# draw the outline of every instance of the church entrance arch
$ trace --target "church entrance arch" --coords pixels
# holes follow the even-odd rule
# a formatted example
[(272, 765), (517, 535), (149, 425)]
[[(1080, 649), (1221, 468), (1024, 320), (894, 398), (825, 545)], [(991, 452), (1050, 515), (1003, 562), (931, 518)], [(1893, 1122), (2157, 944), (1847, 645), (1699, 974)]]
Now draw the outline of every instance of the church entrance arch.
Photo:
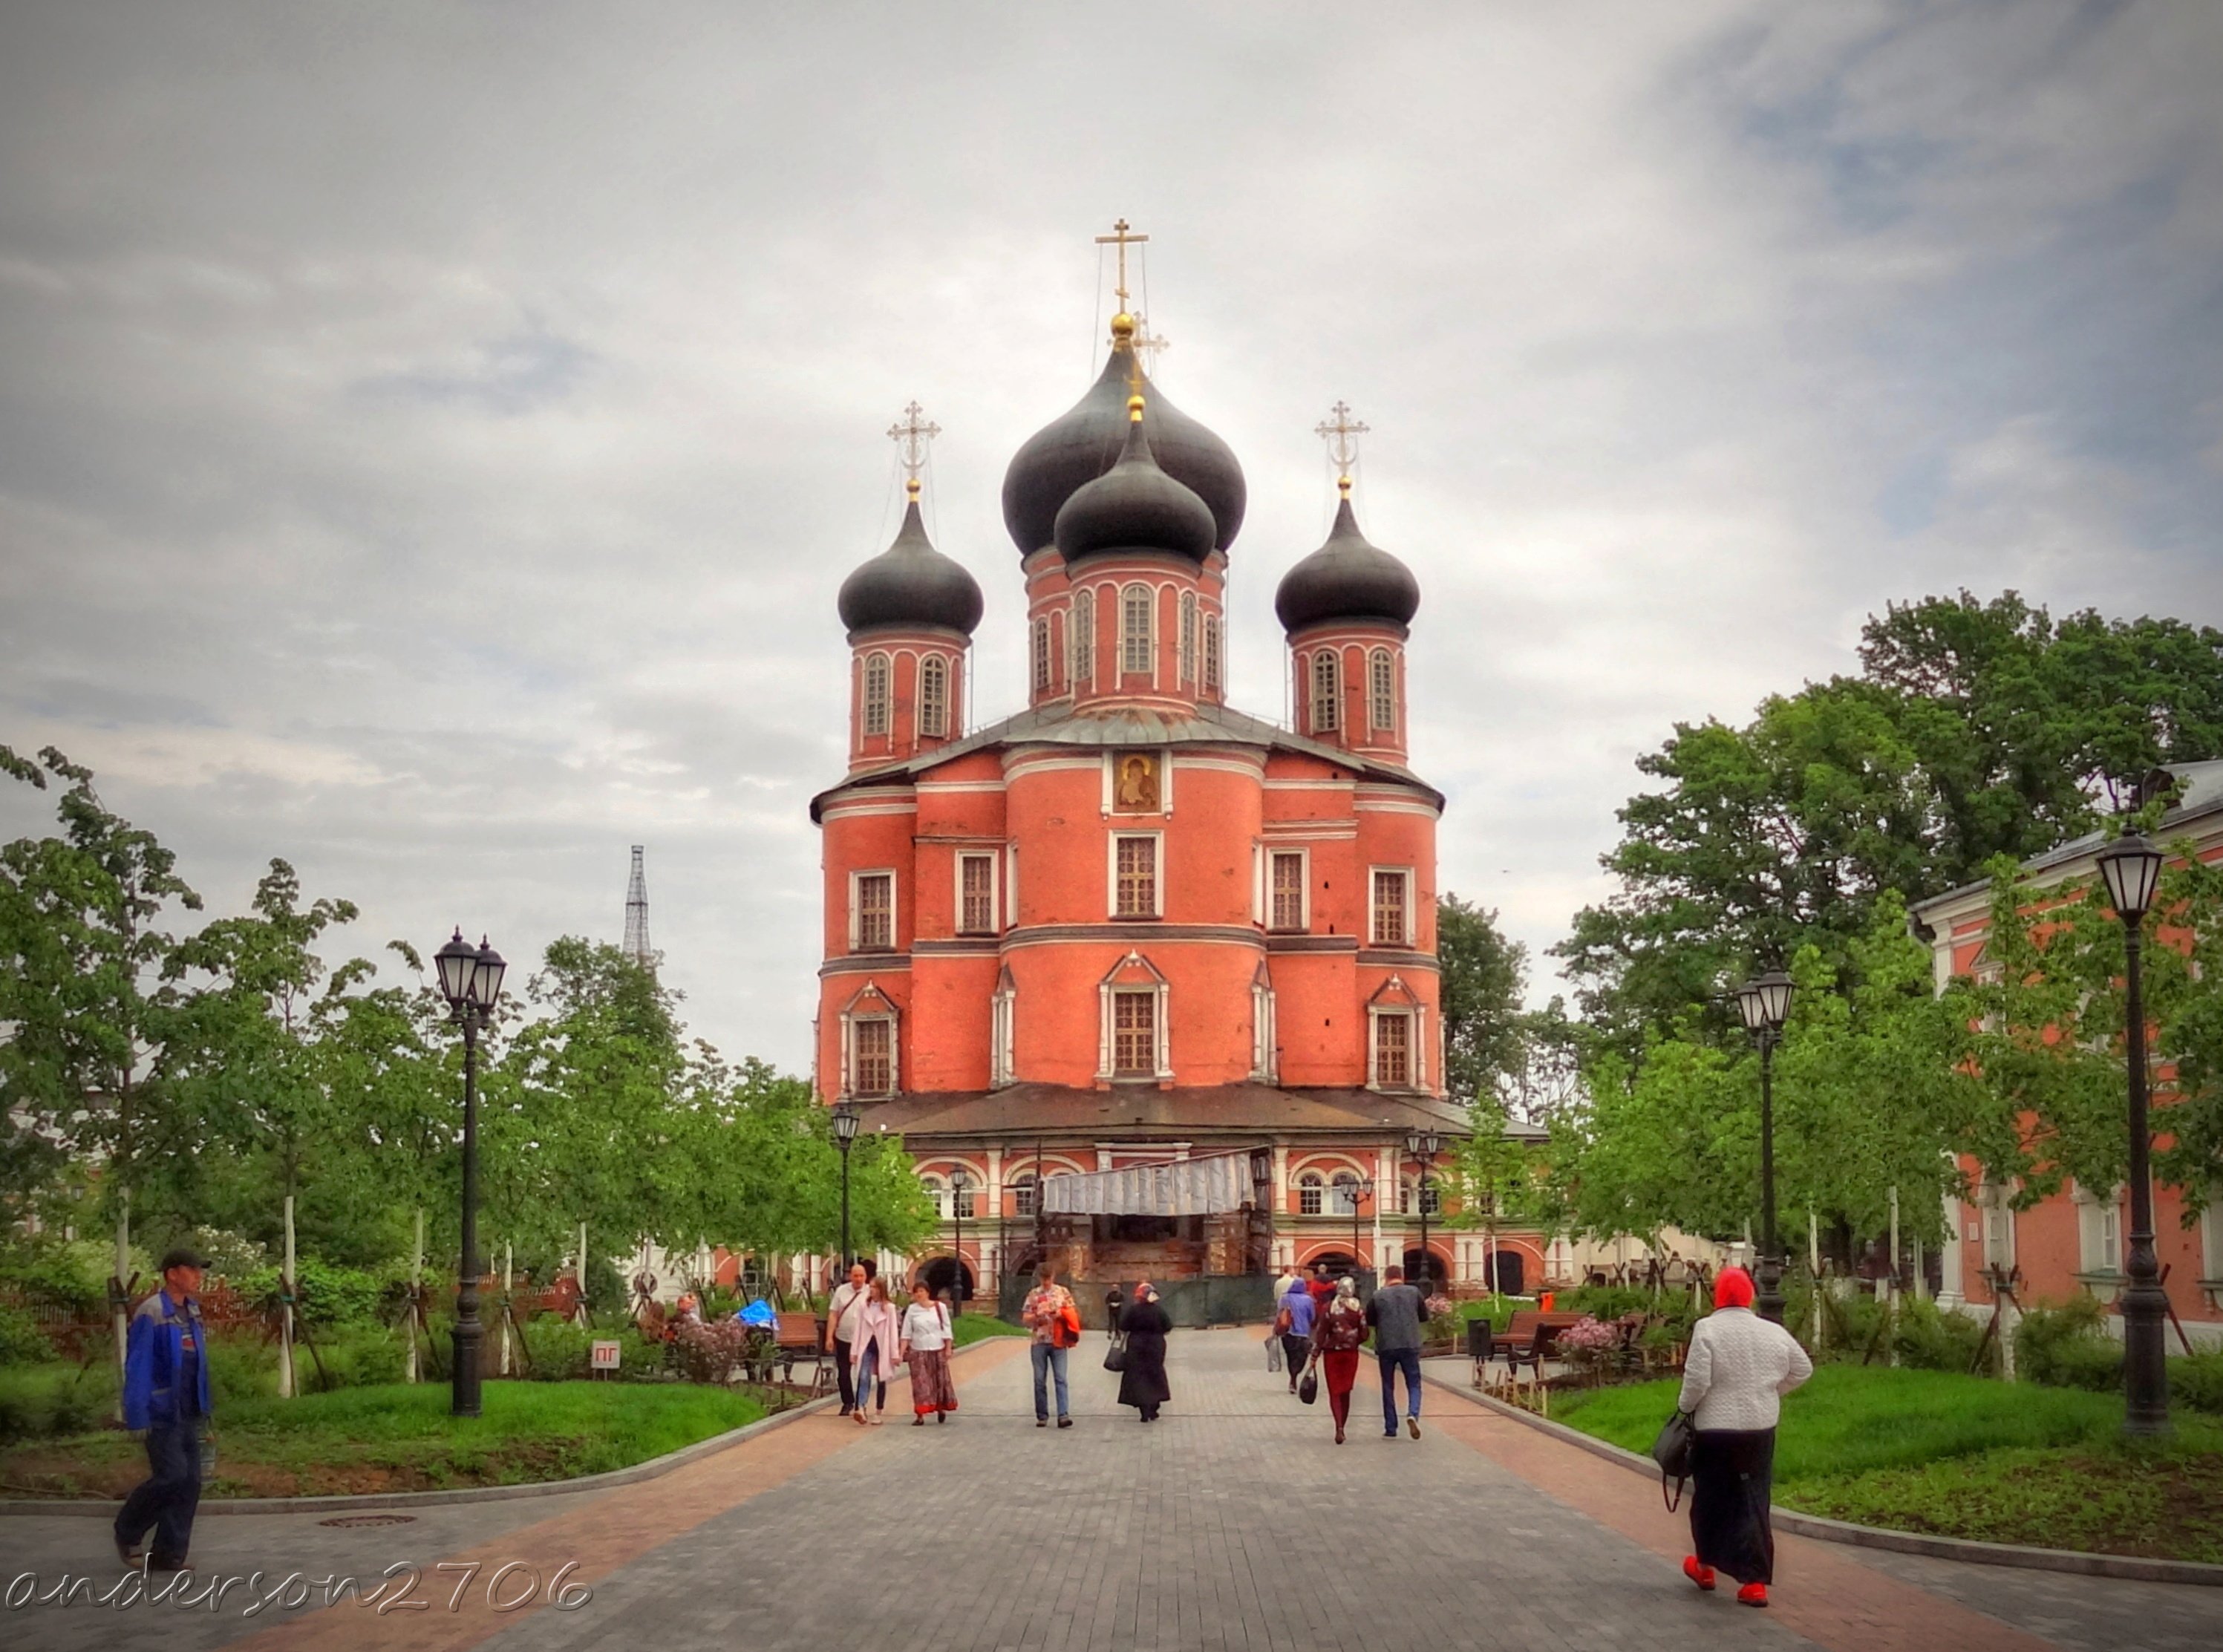
[(924, 1264), (917, 1277), (924, 1282), (938, 1298), (945, 1296), (960, 1303), (969, 1301), (974, 1294), (975, 1280), (971, 1267), (954, 1257), (944, 1256), (931, 1259)]
[(1525, 1294), (1525, 1258), (1521, 1252), (1499, 1248), (1493, 1256), (1496, 1276), (1493, 1283), (1498, 1294), (1505, 1296), (1521, 1296)]
[[(1448, 1271), (1443, 1258), (1432, 1249), (1425, 1257), (1425, 1282), (1433, 1286), (1440, 1285), (1448, 1278)], [(1416, 1283), (1423, 1283), (1424, 1254), (1415, 1246), (1404, 1252), (1403, 1264), (1407, 1278)]]

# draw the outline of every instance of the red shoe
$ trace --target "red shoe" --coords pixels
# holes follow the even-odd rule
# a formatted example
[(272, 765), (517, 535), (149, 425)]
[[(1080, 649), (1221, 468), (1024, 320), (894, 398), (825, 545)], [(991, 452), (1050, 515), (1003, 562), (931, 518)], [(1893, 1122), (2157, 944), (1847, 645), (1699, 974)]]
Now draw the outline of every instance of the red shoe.
[(1759, 1583), (1750, 1583), (1741, 1586), (1735, 1598), (1740, 1605), (1765, 1609), (1769, 1605), (1766, 1586)]
[(1716, 1576), (1714, 1567), (1701, 1565), (1693, 1554), (1685, 1558), (1682, 1568), (1685, 1573), (1700, 1591), (1713, 1592), (1716, 1586)]

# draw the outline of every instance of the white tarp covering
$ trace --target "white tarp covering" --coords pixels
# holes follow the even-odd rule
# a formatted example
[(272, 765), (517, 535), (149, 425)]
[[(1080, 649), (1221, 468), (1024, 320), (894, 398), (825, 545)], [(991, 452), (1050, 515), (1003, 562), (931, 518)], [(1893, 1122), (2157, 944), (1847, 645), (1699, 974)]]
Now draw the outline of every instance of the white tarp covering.
[(1237, 1211), (1253, 1197), (1249, 1153), (1245, 1151), (1084, 1174), (1050, 1176), (1042, 1184), (1042, 1210), (1047, 1214), (1198, 1215)]

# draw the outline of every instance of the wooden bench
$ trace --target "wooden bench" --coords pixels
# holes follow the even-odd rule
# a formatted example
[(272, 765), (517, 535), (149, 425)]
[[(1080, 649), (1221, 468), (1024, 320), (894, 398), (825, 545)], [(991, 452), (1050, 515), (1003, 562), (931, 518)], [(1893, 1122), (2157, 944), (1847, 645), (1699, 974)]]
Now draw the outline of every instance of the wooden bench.
[(1519, 1310), (1513, 1315), (1503, 1334), (1494, 1339), (1494, 1347), (1502, 1349), (1510, 1375), (1525, 1364), (1530, 1366), (1536, 1380), (1541, 1381), (1541, 1362), (1550, 1355), (1558, 1334), (1590, 1316), (1572, 1311)]
[(795, 1365), (806, 1361), (812, 1368), (810, 1388), (813, 1396), (832, 1390), (835, 1378), (832, 1354), (824, 1348), (822, 1322), (810, 1312), (778, 1312), (773, 1346), (785, 1381), (792, 1382)]

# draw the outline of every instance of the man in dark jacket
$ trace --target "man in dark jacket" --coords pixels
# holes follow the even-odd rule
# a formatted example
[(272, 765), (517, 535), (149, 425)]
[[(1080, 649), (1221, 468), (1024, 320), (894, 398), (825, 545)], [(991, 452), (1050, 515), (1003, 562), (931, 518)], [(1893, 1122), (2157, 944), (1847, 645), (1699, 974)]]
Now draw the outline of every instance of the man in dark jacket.
[(1400, 1370), (1404, 1373), (1408, 1406), (1407, 1425), (1413, 1437), (1419, 1439), (1421, 1401), (1420, 1353), (1422, 1340), (1420, 1327), (1429, 1317), (1425, 1298), (1417, 1288), (1404, 1282), (1402, 1268), (1392, 1266), (1386, 1271), (1384, 1283), (1366, 1309), (1367, 1322), (1375, 1327), (1375, 1342), (1384, 1413), (1386, 1438), (1395, 1439), (1399, 1430), (1394, 1379)]
[(144, 1435), (151, 1476), (131, 1491), (116, 1521), (114, 1530), (118, 1559), (128, 1567), (138, 1564), (138, 1547), (151, 1528), (155, 1536), (148, 1563), (156, 1570), (185, 1568), (201, 1483), (200, 1426), (211, 1409), (205, 1334), (197, 1301), (205, 1263), (195, 1252), (179, 1248), (162, 1258), (163, 1289), (140, 1304), (129, 1327), (123, 1402), (125, 1426)]

